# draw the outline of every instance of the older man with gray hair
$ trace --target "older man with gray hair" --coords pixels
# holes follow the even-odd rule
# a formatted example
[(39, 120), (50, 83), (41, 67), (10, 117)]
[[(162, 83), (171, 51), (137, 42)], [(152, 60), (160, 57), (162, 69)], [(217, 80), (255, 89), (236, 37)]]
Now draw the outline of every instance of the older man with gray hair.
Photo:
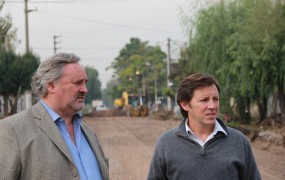
[(32, 79), (32, 89), (34, 94), (38, 95), (40, 99), (34, 106), (12, 116), (0, 121), (0, 180), (36, 180), (41, 179), (64, 180), (101, 180), (105, 180), (109, 179), (109, 174), (108, 161), (103, 152), (98, 139), (94, 132), (82, 121), (82, 115), (79, 111), (84, 107), (85, 96), (88, 91), (86, 85), (88, 79), (84, 67), (78, 63), (80, 59), (75, 54), (59, 53), (50, 57), (41, 63)]

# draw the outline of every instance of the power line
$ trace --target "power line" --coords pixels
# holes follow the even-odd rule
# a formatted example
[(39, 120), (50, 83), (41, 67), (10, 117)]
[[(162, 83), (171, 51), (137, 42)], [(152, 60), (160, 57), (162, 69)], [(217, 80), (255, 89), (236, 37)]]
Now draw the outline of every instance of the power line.
[(179, 34), (181, 33), (167, 31), (163, 30), (148, 28), (138, 27), (134, 26), (126, 25), (111, 23), (95, 20), (84, 18), (77, 17), (64, 15), (62, 14), (46, 12), (44, 12), (51, 15), (60, 16), (65, 18), (69, 18), (71, 19), (83, 21), (96, 23), (105, 25), (118, 27), (125, 28), (134, 29), (150, 31), (156, 31), (166, 33), (174, 33)]
[(108, 49), (117, 49), (122, 47), (81, 47), (83, 48), (78, 47), (80, 48), (76, 47), (73, 48), (67, 47), (63, 49), (68, 50), (74, 49), (79, 50), (93, 50)]
[[(83, 21), (96, 23), (105, 25), (118, 27), (123, 28), (135, 29), (140, 30), (150, 31), (154, 31), (164, 33), (169, 33), (178, 34), (182, 34), (178, 32), (167, 31), (158, 29), (151, 28), (147, 28), (134, 26), (126, 25), (111, 23), (100, 21), (84, 18), (77, 17), (64, 15), (62, 14), (46, 12), (44, 12), (44, 13), (56, 16), (58, 16), (71, 19)], [(66, 33), (68, 33), (67, 31)]]
[[(83, 0), (68, 0), (64, 1), (29, 1), (29, 3), (52, 3), (57, 4), (72, 3), (106, 3), (113, 2), (122, 1), (126, 1), (124, 0), (87, 0), (81, 1)], [(11, 1), (5, 1), (5, 3), (23, 3), (23, 1), (13, 1), (9, 0)]]

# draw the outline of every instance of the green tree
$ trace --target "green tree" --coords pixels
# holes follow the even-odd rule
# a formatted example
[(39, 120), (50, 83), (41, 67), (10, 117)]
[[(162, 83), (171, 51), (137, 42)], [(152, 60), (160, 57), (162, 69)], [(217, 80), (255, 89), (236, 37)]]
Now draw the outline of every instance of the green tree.
[[(17, 31), (16, 29), (12, 27), (12, 19), (10, 15), (6, 15), (4, 16), (0, 16), (0, 49), (3, 50), (10, 51), (14, 51), (15, 49), (15, 44), (16, 46), (19, 42), (17, 39), (16, 33)], [(4, 5), (5, 1), (1, 1), (0, 4), (0, 12), (1, 12)]]
[[(122, 91), (126, 90), (127, 92), (132, 93), (136, 93), (140, 91), (153, 100), (154, 92), (154, 84), (155, 80), (162, 82), (166, 82), (166, 73), (165, 69), (166, 65), (164, 61), (166, 55), (158, 46), (154, 47), (148, 45), (148, 42), (143, 42), (137, 38), (131, 38), (130, 43), (126, 44), (124, 48), (120, 51), (119, 56), (115, 58), (110, 67), (114, 69), (117, 77), (117, 86), (112, 87), (117, 88), (109, 92), (117, 92), (117, 98), (121, 96)], [(161, 95), (166, 84), (160, 83), (157, 88), (160, 95)]]
[[(30, 83), (28, 82), (26, 78), (29, 78), (29, 70), (33, 70), (33, 64), (25, 65), (31, 62), (20, 62), (22, 58), (25, 59), (25, 57), (30, 55), (21, 56), (17, 56), (14, 51), (15, 51), (15, 46), (18, 42), (16, 34), (17, 30), (12, 27), (12, 19), (10, 15), (6, 15), (4, 16), (0, 16), (0, 95), (3, 96), (4, 102), (4, 114), (8, 114), (8, 104), (10, 103), (11, 110), (10, 113), (14, 113), (17, 108), (17, 103), (18, 96), (26, 90)], [(4, 5), (4, 1), (3, 0), (0, 4), (0, 13)], [(20, 81), (16, 80), (20, 78)]]
[[(35, 55), (31, 52), (26, 54), (17, 56), (11, 51), (5, 52), (5, 51), (0, 54), (0, 66), (1, 64), (0, 73), (0, 95), (2, 95), (4, 99), (4, 114), (12, 114), (16, 113), (17, 109), (17, 102), (19, 97), (26, 91), (30, 89), (31, 79), (33, 74), (37, 68), (40, 62), (39, 57)], [(8, 112), (8, 101), (11, 108), (10, 112)]]
[(102, 94), (101, 93), (101, 83), (99, 79), (99, 75), (97, 70), (89, 66), (85, 67), (85, 69), (88, 77), (88, 81), (86, 87), (87, 85), (88, 93), (86, 95), (85, 103), (90, 104), (92, 103), (92, 100), (97, 99), (101, 99)]
[(12, 51), (8, 51), (8, 52), (2, 49), (0, 55), (0, 94), (3, 98), (4, 102), (4, 114), (8, 114), (9, 93), (9, 89), (6, 88), (11, 84), (10, 79), (11, 78), (12, 78), (9, 73), (10, 67), (14, 62), (16, 60), (16, 56), (14, 52)]
[[(255, 102), (259, 107), (261, 120), (265, 118), (267, 106), (268, 97), (275, 94), (281, 108), (283, 120), (285, 119), (285, 102), (284, 89), (285, 75), (284, 71), (285, 67), (284, 53), (285, 31), (284, 6), (281, 1), (259, 0), (261, 1), (247, 0), (241, 0), (237, 1), (221, 1), (199, 12), (195, 26), (195, 33), (190, 43), (191, 63), (189, 62), (190, 67), (188, 72), (200, 71), (201, 72), (208, 72), (217, 77), (222, 86), (223, 107), (230, 107), (230, 102), (231, 98), (235, 99), (235, 105), (240, 117), (250, 123), (251, 116), (249, 113), (250, 105)], [(224, 113), (228, 110), (223, 109)]]
[[(279, 102), (280, 107), (283, 120), (285, 123), (285, 98), (284, 94), (285, 78), (285, 60), (284, 56), (285, 54), (284, 47), (285, 39), (284, 35), (285, 31), (285, 22), (284, 5), (279, 1), (274, 1), (264, 0), (262, 1), (245, 1), (243, 5), (245, 7), (249, 7), (246, 14), (247, 18), (243, 21), (243, 25), (239, 29), (233, 36), (233, 38), (229, 38), (229, 52), (233, 58), (242, 65), (241, 71), (243, 75), (244, 83), (242, 93), (249, 94), (250, 98), (258, 104), (262, 120), (267, 115), (267, 100), (270, 95), (276, 95), (276, 102)], [(247, 71), (242, 70), (244, 66), (245, 63)]]
[[(223, 2), (217, 4), (213, 4), (207, 8), (200, 11), (198, 14), (195, 25), (195, 29), (192, 37), (190, 37), (189, 46), (185, 51), (178, 64), (177, 73), (178, 74), (181, 68), (180, 74), (186, 74), (188, 75), (195, 72), (207, 72), (213, 75), (218, 79), (221, 84), (223, 93), (222, 91), (221, 101), (223, 105), (221, 111), (222, 112), (227, 112), (231, 110), (225, 108), (230, 107), (230, 97), (233, 97), (233, 91), (227, 88), (233, 87), (229, 83), (235, 84), (235, 79), (231, 78), (227, 67), (224, 66), (227, 64), (231, 64), (231, 59), (227, 53), (226, 48), (227, 48), (226, 39), (232, 32), (234, 28), (228, 24), (226, 18), (229, 18), (225, 10)], [(184, 22), (186, 26), (192, 25), (193, 21), (189, 22), (191, 23)], [(192, 27), (187, 29), (193, 29)]]
[(122, 96), (122, 92), (119, 91), (117, 87), (117, 83), (118, 84), (116, 79), (112, 79), (107, 83), (106, 87), (107, 88), (103, 90), (103, 100), (106, 104), (108, 107), (112, 107), (114, 103), (114, 99), (119, 98)]

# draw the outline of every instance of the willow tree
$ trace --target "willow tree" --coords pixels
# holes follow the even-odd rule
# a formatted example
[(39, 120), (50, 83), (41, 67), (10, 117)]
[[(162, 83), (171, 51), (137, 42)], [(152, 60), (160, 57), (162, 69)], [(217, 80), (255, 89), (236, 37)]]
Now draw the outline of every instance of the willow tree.
[(229, 53), (239, 65), (240, 72), (236, 75), (242, 75), (240, 81), (243, 85), (240, 90), (242, 94), (248, 94), (258, 105), (261, 117), (260, 121), (265, 118), (267, 114), (275, 113), (274, 109), (268, 109), (272, 111), (267, 112), (267, 107), (268, 97), (273, 95), (277, 98), (275, 102), (279, 102), (279, 105), (284, 122), (285, 120), (285, 98), (284, 94), (285, 78), (285, 51), (284, 47), (285, 39), (284, 35), (285, 31), (285, 16), (284, 5), (279, 1), (275, 1), (275, 2), (267, 0), (257, 1), (246, 1), (244, 0), (243, 7), (247, 9), (246, 14), (247, 15), (242, 24), (228, 41), (229, 47)]
[(267, 104), (269, 96), (276, 94), (281, 110), (283, 121), (285, 116), (284, 91), (285, 75), (284, 71), (285, 67), (284, 52), (285, 32), (284, 5), (281, 1), (259, 0), (261, 1), (247, 0), (237, 0), (235, 1), (220, 1), (199, 12), (195, 26), (195, 32), (190, 45), (191, 59), (191, 70), (208, 72), (217, 77), (222, 86), (222, 99), (224, 96), (223, 106), (229, 107), (230, 103), (230, 98), (234, 98), (241, 118), (249, 120), (250, 116), (249, 112), (250, 104), (257, 103), (260, 111), (261, 119), (265, 118), (266, 114)]
[[(211, 74), (215, 76), (219, 81), (221, 85), (222, 89), (222, 94), (221, 98), (222, 106), (221, 113), (231, 113), (230, 102), (230, 97), (235, 97), (238, 93), (235, 86), (237, 86), (238, 78), (237, 78), (229, 72), (228, 66), (232, 64), (233, 60), (227, 52), (227, 39), (233, 32), (235, 27), (235, 23), (240, 17), (242, 13), (236, 13), (235, 19), (229, 20), (231, 18), (227, 12), (227, 7), (222, 3), (218, 3), (216, 4), (212, 4), (207, 9), (202, 9), (197, 15), (195, 22), (195, 28), (187, 28), (190, 29), (194, 29), (193, 37), (190, 38), (189, 47), (186, 52), (183, 59), (179, 60), (179, 67), (188, 67), (183, 70), (184, 74), (190, 74), (194, 72), (206, 72)], [(194, 24), (191, 20), (189, 23), (184, 21), (186, 27)]]

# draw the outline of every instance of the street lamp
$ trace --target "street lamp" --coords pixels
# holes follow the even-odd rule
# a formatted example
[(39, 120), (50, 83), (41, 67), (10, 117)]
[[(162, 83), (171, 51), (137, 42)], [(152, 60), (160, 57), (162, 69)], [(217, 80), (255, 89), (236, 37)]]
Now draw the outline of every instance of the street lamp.
[(140, 79), (139, 77), (140, 75), (140, 71), (138, 70), (137, 69), (135, 73), (137, 77), (137, 79), (138, 93), (140, 93), (140, 81), (139, 83)]
[(136, 70), (136, 74), (138, 78), (138, 89), (139, 103), (141, 106), (143, 104), (142, 99), (142, 97), (140, 87), (140, 75), (141, 75), (139, 70)]

